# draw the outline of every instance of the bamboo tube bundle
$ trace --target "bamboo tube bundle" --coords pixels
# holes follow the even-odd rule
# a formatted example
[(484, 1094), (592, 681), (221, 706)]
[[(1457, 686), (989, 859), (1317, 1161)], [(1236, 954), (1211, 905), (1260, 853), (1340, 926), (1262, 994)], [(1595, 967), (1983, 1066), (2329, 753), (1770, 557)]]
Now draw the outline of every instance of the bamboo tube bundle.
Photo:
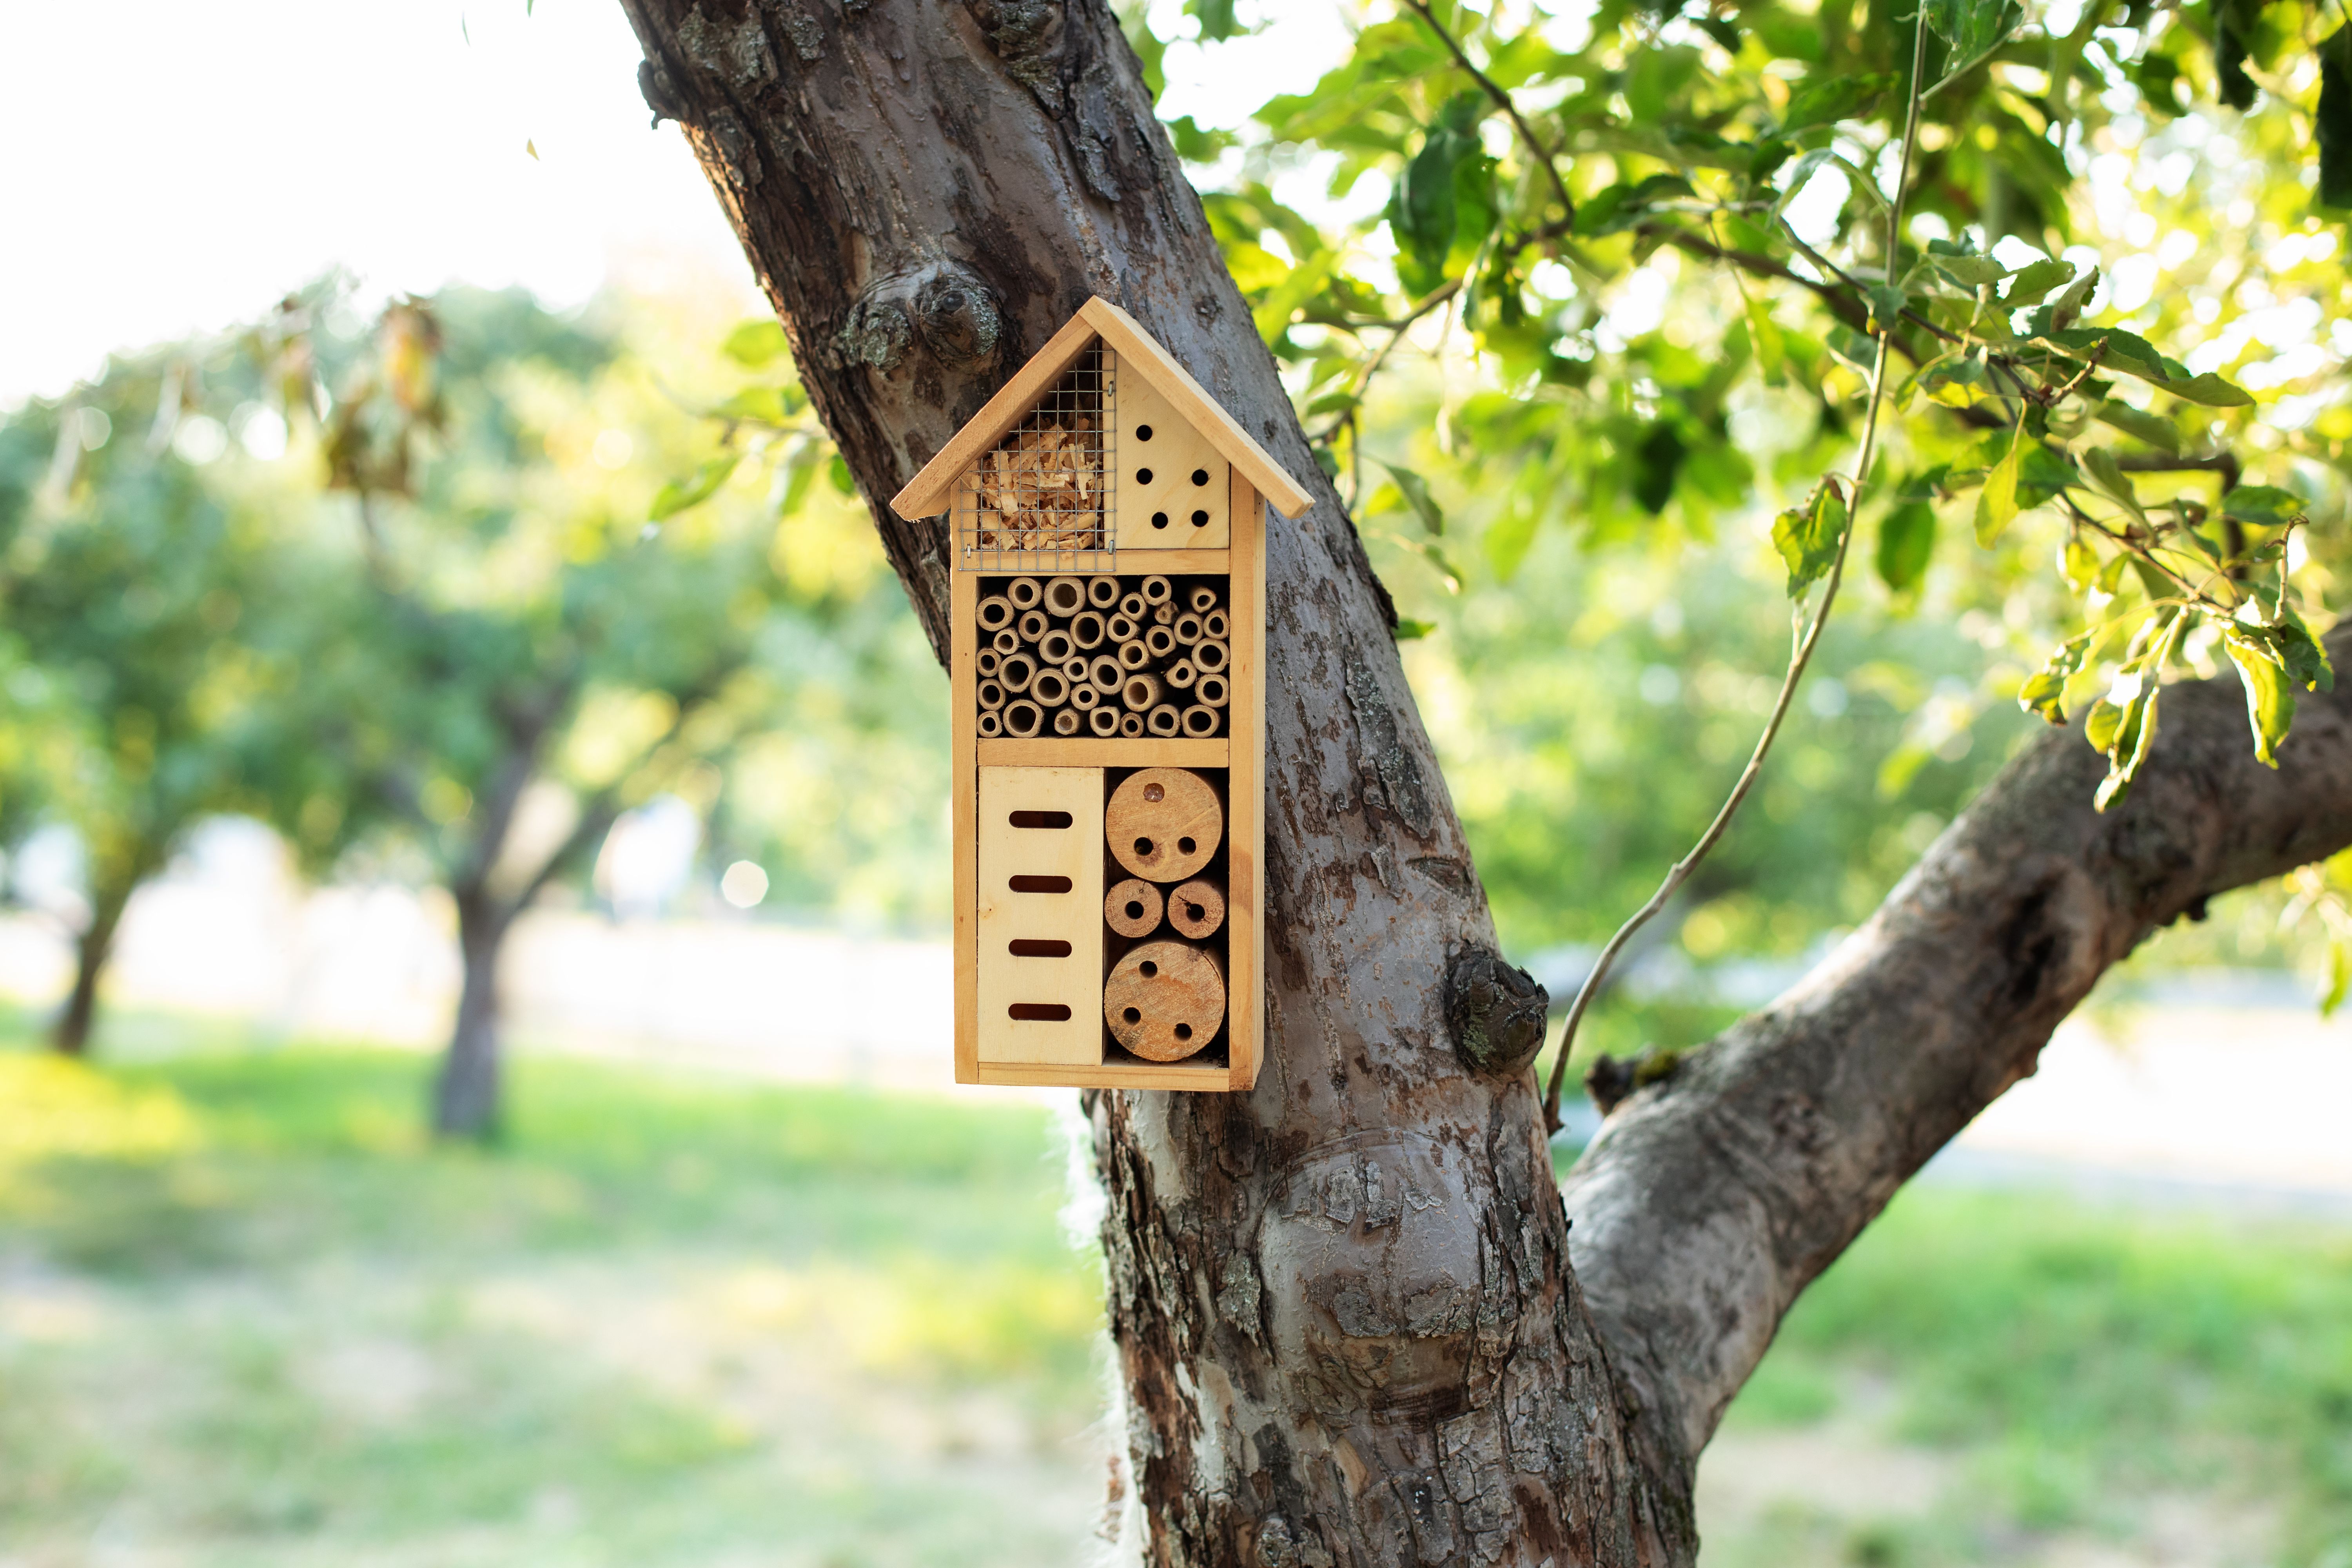
[(1168, 603), (1172, 595), (1172, 585), (1170, 579), (1163, 575), (1153, 574), (1143, 577), (1138, 590), (1147, 605), (1157, 605)]
[(1180, 691), (1189, 690), (1193, 685), (1197, 678), (1197, 671), (1189, 659), (1178, 659), (1162, 673), (1165, 683), (1173, 689)]
[(1001, 681), (992, 679), (980, 681), (977, 686), (976, 692), (980, 707), (984, 710), (991, 710), (1002, 708), (1008, 698)]
[(1076, 650), (1075, 640), (1067, 630), (1056, 628), (1045, 630), (1035, 641), (1039, 656), (1044, 662), (1056, 666), (1066, 664)]
[(1198, 614), (1189, 612), (1174, 618), (1171, 628), (1176, 642), (1189, 647), (1202, 640), (1203, 633), (1202, 619)]
[(1106, 705), (1098, 705), (1088, 713), (1088, 725), (1091, 735), (1100, 738), (1116, 738), (1119, 733), (1122, 715), (1119, 709)]
[(1168, 658), (1174, 651), (1177, 645), (1172, 630), (1167, 626), (1154, 626), (1147, 631), (1141, 640), (1154, 661)]
[(997, 711), (984, 710), (978, 717), (977, 727), (980, 737), (985, 739), (996, 738), (1002, 734), (1003, 729), (1001, 715)]
[(1008, 695), (1017, 695), (1027, 691), (1037, 671), (1034, 660), (1027, 653), (1013, 653), (1002, 661), (998, 679)]
[(1062, 674), (1071, 682), (1074, 689), (1079, 686), (1091, 684), (1089, 670), (1089, 661), (1084, 657), (1073, 656), (1060, 667)]
[(1006, 596), (1014, 611), (1024, 611), (1036, 607), (1042, 596), (1042, 587), (1036, 579), (1025, 577), (1018, 577), (1011, 580), (1007, 585)]
[(1218, 733), (1221, 723), (1219, 710), (1203, 705), (1196, 704), (1185, 708), (1181, 714), (1182, 733), (1191, 738), (1212, 738)]
[(1204, 641), (1195, 647), (1192, 653), (1192, 659), (1197, 668), (1204, 674), (1222, 672), (1229, 662), (1229, 646), (1223, 641)]
[(1031, 738), (1037, 734), (1043, 721), (1043, 710), (1034, 702), (1024, 697), (1009, 703), (1002, 712), (1002, 721), (1007, 733), (1015, 738)]
[(1221, 709), (1226, 706), (1230, 698), (1230, 685), (1224, 676), (1203, 674), (1195, 682), (1194, 694), (1200, 703), (1213, 709)]
[(1067, 618), (1086, 607), (1087, 586), (1086, 580), (1074, 574), (1054, 577), (1045, 584), (1042, 598), (1043, 606), (1052, 616)]
[(983, 647), (977, 654), (975, 663), (976, 674), (982, 679), (992, 678), (997, 674), (1003, 656), (992, 647)]
[(1027, 691), (1034, 700), (1048, 709), (1058, 707), (1067, 700), (1070, 689), (1068, 681), (1058, 668), (1047, 668), (1035, 671)]
[(1006, 596), (996, 595), (980, 600), (976, 611), (976, 623), (983, 633), (992, 634), (1012, 625), (1018, 612)]
[(1147, 712), (1162, 700), (1163, 688), (1158, 677), (1149, 673), (1136, 673), (1129, 676), (1120, 689), (1121, 700), (1128, 710), (1134, 712)]
[(1169, 923), (1183, 936), (1197, 941), (1208, 940), (1223, 924), (1226, 907), (1223, 890), (1205, 879), (1195, 879), (1182, 883), (1167, 895), (1165, 914)]
[(1094, 682), (1096, 689), (1102, 691), (1116, 691), (1127, 681), (1127, 668), (1108, 653), (1096, 655), (1087, 665), (1087, 679)]
[(1139, 624), (1147, 620), (1150, 607), (1139, 592), (1129, 592), (1122, 596), (1118, 603), (1118, 613), (1132, 621)]
[(1117, 934), (1132, 939), (1149, 936), (1160, 925), (1163, 910), (1163, 897), (1159, 887), (1139, 879), (1129, 879), (1115, 884), (1105, 896), (1105, 921)]
[(1070, 708), (1063, 708), (1055, 710), (1053, 716), (1053, 727), (1056, 735), (1067, 737), (1080, 734), (1084, 721), (1079, 712)]
[(1104, 1020), (1121, 1047), (1146, 1060), (1166, 1062), (1183, 1059), (1209, 1045), (1223, 1026), (1227, 992), (1222, 964), (1213, 952), (1181, 942), (1163, 940), (1141, 943), (1121, 958), (1104, 984)]
[(1092, 649), (1103, 642), (1106, 633), (1104, 617), (1097, 611), (1089, 610), (1072, 617), (1069, 627), (1069, 634), (1077, 649)]
[(1115, 577), (1101, 575), (1087, 580), (1087, 598), (1090, 607), (1098, 610), (1108, 610), (1118, 603), (1120, 594), (1119, 584)]
[(988, 646), (1002, 653), (1019, 653), (1021, 649), (1021, 634), (1008, 626), (988, 640)]
[(1130, 874), (1158, 883), (1178, 883), (1195, 877), (1209, 864), (1223, 837), (1223, 807), (1211, 784), (1199, 774), (1181, 768), (1154, 767), (1133, 773), (1114, 790), (1105, 808), (1105, 838), (1115, 859)]
[(1152, 662), (1149, 647), (1141, 640), (1131, 640), (1120, 645), (1118, 655), (1119, 664), (1129, 671), (1141, 671)]
[(1178, 708), (1171, 703), (1162, 702), (1150, 707), (1146, 715), (1147, 732), (1155, 737), (1173, 737), (1181, 732), (1181, 717)]
[(1214, 588), (1205, 584), (1198, 584), (1190, 589), (1188, 603), (1192, 611), (1197, 614), (1204, 614), (1219, 606), (1219, 595)]

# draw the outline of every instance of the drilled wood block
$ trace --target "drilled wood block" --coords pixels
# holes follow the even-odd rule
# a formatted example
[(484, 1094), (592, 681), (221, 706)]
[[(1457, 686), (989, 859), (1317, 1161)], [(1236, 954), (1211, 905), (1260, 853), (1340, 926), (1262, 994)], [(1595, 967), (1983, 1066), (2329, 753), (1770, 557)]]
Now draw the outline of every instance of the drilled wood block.
[(1158, 929), (1163, 915), (1163, 895), (1158, 887), (1147, 881), (1130, 878), (1115, 884), (1105, 898), (1105, 922), (1118, 935), (1132, 939), (1147, 937)]
[(1149, 942), (1129, 951), (1113, 969), (1103, 988), (1103, 1016), (1115, 1038), (1128, 1051), (1150, 1062), (1174, 1062), (1200, 1051), (1213, 1038), (1224, 1016), (1226, 988), (1222, 966), (1213, 952), (1180, 942)]
[(1167, 895), (1167, 917), (1171, 925), (1183, 937), (1202, 942), (1213, 935), (1224, 921), (1225, 900), (1222, 889), (1205, 879), (1195, 879), (1181, 884)]
[(1115, 538), (1118, 550), (1226, 549), (1231, 539), (1229, 466), (1214, 446), (1142, 376), (1128, 373), (1124, 362), (1115, 362), (1116, 395), (1112, 453), (1118, 465)]
[(1180, 882), (1196, 875), (1209, 863), (1223, 836), (1223, 810), (1214, 789), (1199, 775), (1180, 768), (1147, 768), (1129, 776), (1112, 795), (1106, 812), (1106, 834), (1113, 856), (1130, 874), (1158, 883)]
[(1097, 768), (981, 768), (979, 773), (976, 931), (978, 1058), (982, 1062), (1074, 1065), (1101, 1062), (1101, 1037), (1096, 1007), (1103, 963), (1103, 778)]

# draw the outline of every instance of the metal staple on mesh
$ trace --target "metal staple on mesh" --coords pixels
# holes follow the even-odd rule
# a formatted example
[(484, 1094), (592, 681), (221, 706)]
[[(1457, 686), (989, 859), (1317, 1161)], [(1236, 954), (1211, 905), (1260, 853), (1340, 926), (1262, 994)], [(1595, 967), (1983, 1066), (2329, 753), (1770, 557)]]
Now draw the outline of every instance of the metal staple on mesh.
[(1018, 426), (983, 457), (969, 482), (958, 489), (955, 520), (962, 569), (1075, 572), (1108, 571), (1115, 564), (1113, 498), (1115, 380), (1111, 358), (1098, 339), (1092, 342)]

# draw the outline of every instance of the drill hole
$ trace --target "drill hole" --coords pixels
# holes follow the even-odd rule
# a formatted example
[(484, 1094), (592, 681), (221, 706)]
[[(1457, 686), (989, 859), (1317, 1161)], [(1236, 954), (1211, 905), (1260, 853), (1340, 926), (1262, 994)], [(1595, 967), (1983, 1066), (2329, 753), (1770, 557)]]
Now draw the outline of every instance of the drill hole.
[(1210, 477), (1208, 471), (1204, 469), (1195, 469), (1192, 476), (1192, 482), (1196, 487), (1205, 487), (1209, 482)]
[(1156, 803), (1164, 799), (1165, 792), (1164, 786), (1157, 782), (1147, 784), (1143, 794), (1146, 801)]
[(1153, 428), (1149, 425), (1141, 425), (1137, 427), (1136, 432), (1137, 440), (1147, 442), (1153, 438)]
[(1138, 1008), (1129, 1007), (1123, 1010), (1122, 1017), (1124, 1021), (1131, 1025), (1139, 1023), (1142, 1016)]
[[(1140, 921), (1146, 912), (1143, 905), (1140, 901), (1131, 900), (1124, 906), (1124, 913), (1129, 921)], [(1196, 919), (1200, 913), (1196, 909), (1193, 912)]]
[(1151, 526), (1156, 529), (1166, 529), (1169, 525), (1169, 518), (1167, 512), (1160, 511), (1151, 515)]
[(1151, 961), (1145, 961), (1139, 967), (1139, 973), (1145, 978), (1155, 978), (1159, 972), (1159, 968), (1156, 963)]
[[(1188, 920), (1197, 922), (1204, 921), (1206, 917), (1206, 909), (1200, 904), (1188, 902), (1185, 907)], [(1139, 912), (1139, 910), (1131, 910), (1131, 912)]]
[(1192, 512), (1191, 521), (1194, 527), (1203, 527), (1209, 522), (1209, 513), (1204, 510), (1197, 510)]
[(1135, 851), (1139, 856), (1149, 857), (1154, 853), (1153, 842), (1148, 837), (1139, 837), (1135, 840), (1134, 847)]
[(1178, 849), (1181, 854), (1190, 855), (1195, 851), (1195, 840), (1188, 837), (1178, 839)]
[(1192, 1037), (1193, 1031), (1191, 1026), (1185, 1023), (1180, 1023), (1174, 1026), (1173, 1034), (1178, 1040), (1188, 1040)]
[(1153, 471), (1150, 468), (1146, 468), (1137, 470), (1136, 478), (1138, 484), (1150, 485), (1153, 479)]

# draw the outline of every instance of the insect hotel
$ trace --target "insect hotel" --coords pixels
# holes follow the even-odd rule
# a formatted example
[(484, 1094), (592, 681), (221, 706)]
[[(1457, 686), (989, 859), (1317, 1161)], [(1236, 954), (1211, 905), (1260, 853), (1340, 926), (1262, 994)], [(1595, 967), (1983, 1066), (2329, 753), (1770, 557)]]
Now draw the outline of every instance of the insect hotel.
[(1114, 304), (1092, 299), (891, 501), (907, 520), (949, 514), (956, 551), (951, 599), (958, 1081), (1243, 1091), (1255, 1083), (1263, 1047), (1264, 507), (1295, 518), (1311, 500), (1139, 325)]

